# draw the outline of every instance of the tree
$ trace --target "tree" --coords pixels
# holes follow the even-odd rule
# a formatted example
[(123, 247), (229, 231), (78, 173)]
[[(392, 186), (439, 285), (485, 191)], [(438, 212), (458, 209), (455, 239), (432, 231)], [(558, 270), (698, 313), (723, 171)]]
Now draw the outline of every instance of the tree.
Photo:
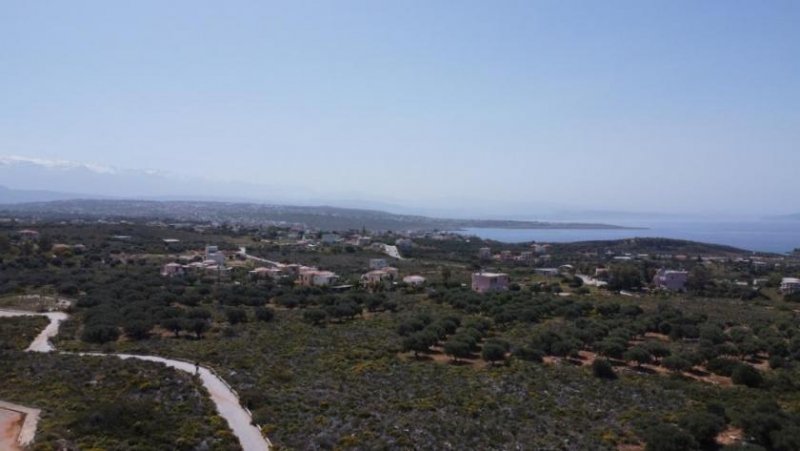
[(716, 437), (725, 428), (725, 422), (723, 418), (708, 412), (699, 411), (691, 413), (683, 417), (679, 422), (680, 427), (684, 429), (690, 433), (700, 446), (710, 448), (716, 444)]
[(258, 321), (267, 322), (271, 321), (274, 317), (274, 312), (271, 308), (263, 307), (257, 307), (255, 310), (255, 316)]
[(443, 283), (446, 287), (449, 284), (451, 277), (452, 274), (450, 269), (446, 267), (441, 270), (441, 275), (443, 282)]
[(225, 309), (226, 318), (231, 325), (233, 325), (247, 321), (247, 314), (245, 310), (241, 308), (235, 307), (230, 307)]
[(470, 356), (471, 352), (471, 344), (455, 339), (450, 339), (445, 343), (444, 348), (444, 352), (455, 360), (458, 361), (459, 358), (466, 358)]
[(427, 352), (432, 345), (436, 343), (436, 337), (428, 331), (419, 331), (405, 338), (402, 344), (404, 351), (413, 351), (415, 359), (420, 352)]
[(115, 341), (119, 338), (119, 331), (117, 327), (109, 325), (104, 325), (89, 325), (85, 326), (81, 338), (84, 341), (94, 343), (103, 343)]
[(485, 361), (489, 361), (493, 365), (497, 361), (505, 360), (505, 356), (506, 350), (501, 344), (497, 343), (487, 343), (483, 346), (482, 353), (482, 357)]
[(688, 360), (683, 357), (679, 356), (668, 356), (663, 359), (662, 363), (665, 367), (671, 371), (678, 373), (690, 369), (692, 366)]
[(312, 309), (308, 309), (303, 312), (303, 319), (308, 322), (314, 325), (319, 325), (324, 322), (327, 316), (326, 312), (323, 310), (314, 308)]
[(637, 363), (637, 367), (641, 367), (641, 365), (651, 362), (652, 358), (651, 354), (645, 349), (641, 347), (637, 346), (632, 348), (625, 352), (623, 357), (627, 361), (633, 361)]
[(650, 354), (658, 360), (659, 360), (670, 355), (671, 353), (670, 349), (662, 343), (657, 341), (650, 341), (645, 344), (645, 349), (650, 352)]
[(648, 428), (644, 435), (644, 439), (646, 444), (646, 451), (683, 451), (697, 448), (697, 443), (689, 433), (671, 424), (661, 424)]
[(733, 383), (737, 385), (744, 385), (752, 388), (760, 386), (763, 382), (763, 378), (760, 372), (753, 367), (747, 364), (740, 364), (735, 367), (731, 376)]
[(178, 337), (180, 332), (184, 326), (183, 321), (179, 318), (173, 317), (175, 318), (170, 318), (166, 319), (161, 322), (162, 327), (172, 332), (176, 338)]
[(592, 372), (594, 376), (603, 379), (616, 379), (617, 375), (616, 375), (610, 362), (606, 359), (595, 359), (592, 364)]
[(7, 253), (11, 248), (10, 241), (7, 235), (3, 234), (1, 235), (0, 236), (0, 253)]
[(613, 290), (621, 290), (638, 288), (643, 285), (642, 274), (641, 270), (636, 266), (628, 264), (623, 264), (621, 265), (614, 265), (610, 271), (610, 281), (608, 287)]
[(152, 327), (151, 324), (143, 320), (133, 320), (126, 323), (123, 327), (125, 333), (130, 339), (137, 340), (142, 340), (147, 338)]
[(207, 320), (199, 318), (191, 320), (189, 328), (195, 334), (198, 339), (202, 338), (203, 334), (210, 329), (210, 324)]
[(610, 338), (602, 341), (596, 344), (595, 347), (598, 353), (607, 357), (618, 359), (623, 357), (626, 349), (625, 343), (621, 340)]

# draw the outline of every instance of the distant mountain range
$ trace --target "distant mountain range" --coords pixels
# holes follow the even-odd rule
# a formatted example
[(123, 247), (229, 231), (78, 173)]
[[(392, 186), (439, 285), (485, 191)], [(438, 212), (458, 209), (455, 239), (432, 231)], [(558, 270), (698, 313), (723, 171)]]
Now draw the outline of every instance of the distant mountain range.
[(328, 230), (358, 229), (363, 227), (372, 230), (454, 230), (465, 228), (585, 229), (625, 229), (618, 226), (594, 223), (565, 223), (529, 221), (431, 218), (423, 216), (395, 214), (376, 210), (352, 209), (324, 206), (295, 206), (232, 202), (120, 200), (114, 199), (80, 199), (25, 203), (11, 203), (0, 206), (0, 216), (28, 216), (47, 219), (85, 218), (90, 219), (145, 219), (171, 221), (207, 221), (247, 225), (284, 224), (300, 224)]

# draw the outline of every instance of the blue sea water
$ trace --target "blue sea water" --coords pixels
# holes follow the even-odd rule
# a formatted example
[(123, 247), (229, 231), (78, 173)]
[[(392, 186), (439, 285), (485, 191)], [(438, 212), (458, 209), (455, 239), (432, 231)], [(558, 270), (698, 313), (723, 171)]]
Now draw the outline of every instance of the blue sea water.
[(746, 250), (781, 253), (789, 252), (800, 247), (800, 221), (781, 220), (739, 221), (663, 221), (608, 221), (616, 225), (646, 228), (642, 230), (633, 230), (521, 229), (469, 228), (459, 231), (460, 233), (508, 243), (536, 241), (537, 242), (568, 242), (602, 240), (612, 240), (639, 237), (654, 237), (678, 239), (732, 246)]

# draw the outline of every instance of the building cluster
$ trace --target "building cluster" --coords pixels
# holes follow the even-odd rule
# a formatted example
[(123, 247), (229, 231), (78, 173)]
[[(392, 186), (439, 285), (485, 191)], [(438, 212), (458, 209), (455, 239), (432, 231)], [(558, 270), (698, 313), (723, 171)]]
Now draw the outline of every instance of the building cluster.
[(201, 276), (229, 277), (231, 269), (226, 266), (227, 255), (216, 246), (210, 245), (205, 247), (204, 258), (202, 261), (193, 261), (196, 257), (183, 256), (179, 258), (179, 262), (173, 262), (165, 264), (162, 268), (161, 275), (165, 277), (178, 277), (190, 274)]
[(339, 280), (339, 276), (335, 272), (320, 269), (316, 267), (303, 265), (294, 263), (289, 264), (275, 263), (268, 267), (258, 267), (250, 271), (249, 274), (253, 279), (267, 279), (278, 280), (282, 278), (294, 278), (299, 285), (308, 286), (331, 286)]
[(507, 263), (531, 263), (535, 262), (534, 251), (523, 251), (516, 255), (509, 250), (504, 250), (494, 255), (489, 247), (481, 247), (478, 252), (478, 258), (482, 261), (488, 261), (492, 260)]

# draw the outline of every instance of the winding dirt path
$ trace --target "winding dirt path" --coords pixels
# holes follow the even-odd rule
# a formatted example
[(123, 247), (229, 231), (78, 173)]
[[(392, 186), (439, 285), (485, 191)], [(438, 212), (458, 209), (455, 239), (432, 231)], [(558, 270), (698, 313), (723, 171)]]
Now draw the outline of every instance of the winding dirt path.
[[(192, 374), (197, 374), (208, 391), (219, 413), (226, 421), (238, 439), (244, 451), (268, 451), (272, 444), (262, 433), (260, 429), (252, 424), (252, 417), (249, 411), (240, 405), (238, 397), (230, 386), (210, 369), (202, 366), (196, 367), (191, 363), (184, 361), (154, 356), (127, 354), (77, 353), (77, 355), (99, 357), (114, 357), (122, 359), (135, 359), (161, 363), (169, 367)], [(69, 317), (64, 312), (54, 312), (42, 313), (12, 310), (0, 310), (0, 317), (35, 316), (47, 316), (51, 323), (36, 337), (26, 351), (33, 352), (41, 352), (45, 353), (55, 351), (54, 347), (49, 340), (58, 334), (60, 324)]]

